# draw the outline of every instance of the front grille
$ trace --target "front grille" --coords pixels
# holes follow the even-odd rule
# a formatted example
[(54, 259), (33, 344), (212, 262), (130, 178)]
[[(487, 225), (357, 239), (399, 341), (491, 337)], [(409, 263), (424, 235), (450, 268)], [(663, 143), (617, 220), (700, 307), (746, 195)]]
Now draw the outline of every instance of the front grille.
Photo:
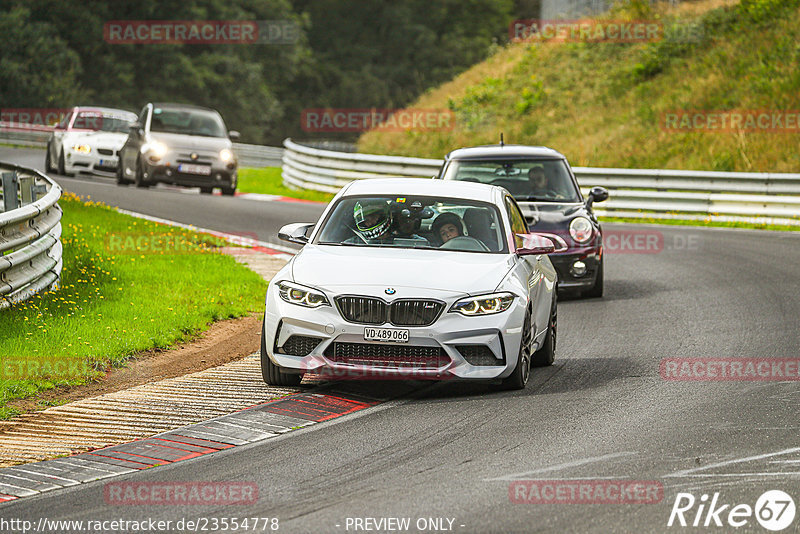
[(364, 324), (380, 325), (389, 322), (396, 326), (429, 326), (435, 322), (444, 309), (445, 304), (439, 301), (431, 300), (401, 299), (389, 304), (378, 298), (354, 296), (342, 296), (335, 299), (338, 308), (342, 316), (349, 322)]
[(197, 152), (198, 156), (197, 159), (191, 159), (191, 151), (186, 153), (179, 153), (177, 156), (177, 163), (182, 163), (208, 165), (212, 164), (216, 156), (215, 154), (204, 154)]
[(298, 356), (306, 356), (312, 352), (319, 344), (322, 340), (320, 338), (298, 335), (292, 335), (286, 340), (282, 346), (278, 348), (277, 352), (283, 354)]
[(487, 345), (458, 345), (455, 347), (468, 363), (475, 366), (496, 366), (505, 365), (505, 360), (496, 358)]
[(97, 150), (98, 154), (105, 155), (113, 155), (114, 153), (114, 151), (110, 149), (98, 148)]
[(330, 360), (337, 363), (383, 367), (402, 367), (436, 369), (448, 364), (451, 360), (440, 347), (427, 347), (420, 346), (333, 342), (325, 351), (325, 356)]
[(390, 322), (395, 325), (400, 326), (427, 326), (433, 324), (444, 309), (444, 303), (438, 301), (428, 300), (400, 300), (392, 303), (390, 313)]
[(386, 323), (387, 311), (387, 304), (381, 300), (376, 298), (344, 296), (336, 298), (335, 301), (342, 316), (349, 322), (361, 324), (368, 324), (378, 325)]

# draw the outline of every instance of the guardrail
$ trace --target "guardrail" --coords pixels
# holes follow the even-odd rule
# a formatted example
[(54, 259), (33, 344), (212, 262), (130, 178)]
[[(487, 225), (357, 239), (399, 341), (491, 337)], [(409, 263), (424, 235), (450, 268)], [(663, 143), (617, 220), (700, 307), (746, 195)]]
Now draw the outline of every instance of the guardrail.
[[(610, 199), (593, 207), (598, 215), (641, 218), (735, 221), (774, 224), (800, 225), (800, 174), (725, 172), (572, 167), (585, 195), (592, 186), (603, 186), (610, 190)], [(337, 152), (304, 146), (286, 138), (283, 159), (283, 181), (286, 186), (334, 193), (351, 180), (385, 177), (419, 177), (428, 178), (438, 173), (443, 160)]]
[(33, 169), (0, 162), (0, 185), (2, 196), (0, 216), (0, 309), (4, 309), (29, 298), (40, 291), (58, 287), (62, 268), (61, 221), (62, 212), (57, 202), (62, 192), (61, 187), (45, 175)]

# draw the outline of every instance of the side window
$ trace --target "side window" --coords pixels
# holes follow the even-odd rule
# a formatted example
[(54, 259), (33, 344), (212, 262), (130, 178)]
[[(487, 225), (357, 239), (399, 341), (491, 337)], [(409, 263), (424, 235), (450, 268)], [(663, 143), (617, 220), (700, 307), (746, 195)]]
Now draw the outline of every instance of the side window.
[(521, 248), (523, 245), (523, 240), (516, 234), (524, 234), (528, 233), (527, 225), (523, 216), (519, 208), (513, 198), (507, 196), (505, 199), (506, 207), (511, 225), (511, 229), (514, 234), (515, 244), (516, 248)]
[(58, 129), (62, 130), (66, 129), (70, 121), (72, 114), (72, 112), (68, 112), (61, 120), (56, 126), (56, 129)]

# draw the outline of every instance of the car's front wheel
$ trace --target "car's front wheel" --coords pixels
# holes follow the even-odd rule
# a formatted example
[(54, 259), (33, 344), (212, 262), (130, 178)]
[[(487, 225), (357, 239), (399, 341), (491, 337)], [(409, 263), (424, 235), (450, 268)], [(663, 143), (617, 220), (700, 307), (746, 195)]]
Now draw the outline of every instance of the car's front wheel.
[(143, 165), (142, 162), (137, 160), (135, 175), (135, 183), (136, 187), (143, 188), (147, 188), (151, 185), (146, 181), (145, 181)]
[(598, 269), (595, 280), (594, 284), (591, 289), (588, 290), (583, 293), (583, 297), (588, 298), (602, 298), (603, 294), (604, 275), (603, 270), (603, 260), (601, 259), (599, 263)]
[(54, 170), (51, 159), (51, 143), (48, 142), (47, 145), (45, 161), (45, 168), (46, 172), (53, 172)]
[(522, 338), (516, 366), (511, 375), (503, 380), (501, 384), (502, 389), (524, 389), (530, 376), (532, 336), (531, 325), (531, 313), (530, 308), (527, 308), (522, 330)]
[(59, 175), (66, 176), (74, 176), (74, 173), (67, 173), (65, 166), (65, 157), (63, 149), (61, 149), (58, 161), (58, 166), (57, 170)]
[(545, 340), (541, 348), (534, 353), (532, 359), (532, 366), (537, 367), (542, 367), (552, 365), (554, 361), (556, 348), (557, 336), (557, 298), (554, 291), (554, 295), (549, 319), (548, 330), (546, 334)]
[(127, 185), (131, 182), (124, 177), (124, 173), (122, 159), (120, 156), (117, 167), (116, 174), (116, 181), (118, 185)]
[(262, 324), (261, 349), (261, 367), (263, 379), (266, 384), (276, 386), (298, 386), (303, 378), (303, 374), (285, 373), (281, 371), (282, 368), (273, 363), (268, 354), (266, 348), (266, 344), (265, 321)]

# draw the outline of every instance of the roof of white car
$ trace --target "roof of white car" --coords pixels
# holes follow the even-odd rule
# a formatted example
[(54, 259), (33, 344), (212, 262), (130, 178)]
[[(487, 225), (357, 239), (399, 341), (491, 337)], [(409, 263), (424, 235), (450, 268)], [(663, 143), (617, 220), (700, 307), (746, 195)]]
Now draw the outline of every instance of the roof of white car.
[(131, 116), (135, 118), (137, 115), (130, 111), (115, 108), (111, 108), (95, 106), (76, 106), (77, 112), (88, 111), (98, 112), (102, 114), (117, 115), (122, 115)]
[(405, 196), (414, 195), (432, 196), (483, 201), (491, 203), (495, 202), (496, 196), (501, 189), (492, 185), (470, 182), (417, 178), (380, 178), (357, 180), (350, 183), (344, 193), (345, 196), (353, 196), (374, 195), (378, 196), (389, 195)]

